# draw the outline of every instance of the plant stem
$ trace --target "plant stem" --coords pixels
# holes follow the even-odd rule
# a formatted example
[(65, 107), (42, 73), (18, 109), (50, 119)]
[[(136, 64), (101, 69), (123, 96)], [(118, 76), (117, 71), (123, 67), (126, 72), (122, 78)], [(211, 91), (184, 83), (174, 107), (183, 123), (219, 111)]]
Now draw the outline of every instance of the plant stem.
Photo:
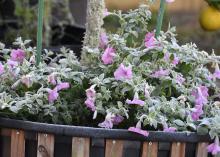
[(37, 36), (37, 52), (35, 58), (36, 56), (36, 64), (39, 65), (41, 61), (42, 46), (42, 42), (43, 28), (43, 23), (44, 7), (44, 0), (38, 0), (38, 21)]
[(164, 14), (165, 12), (166, 1), (164, 0), (160, 0), (160, 9), (158, 15), (157, 21), (156, 32), (156, 39), (160, 34), (160, 32), (162, 28)]

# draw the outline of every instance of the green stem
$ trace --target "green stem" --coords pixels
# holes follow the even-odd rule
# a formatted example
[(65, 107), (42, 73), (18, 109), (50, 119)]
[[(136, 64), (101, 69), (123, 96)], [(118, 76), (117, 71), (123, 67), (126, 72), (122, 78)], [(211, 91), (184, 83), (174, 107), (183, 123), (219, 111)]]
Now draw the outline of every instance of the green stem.
[(160, 32), (162, 28), (164, 14), (165, 12), (166, 0), (160, 0), (160, 9), (158, 15), (157, 21), (156, 32), (156, 39), (160, 34)]
[(42, 40), (43, 28), (43, 24), (44, 8), (44, 0), (38, 0), (38, 21), (37, 36), (37, 52), (35, 58), (36, 56), (36, 64), (39, 65), (41, 61), (42, 45)]

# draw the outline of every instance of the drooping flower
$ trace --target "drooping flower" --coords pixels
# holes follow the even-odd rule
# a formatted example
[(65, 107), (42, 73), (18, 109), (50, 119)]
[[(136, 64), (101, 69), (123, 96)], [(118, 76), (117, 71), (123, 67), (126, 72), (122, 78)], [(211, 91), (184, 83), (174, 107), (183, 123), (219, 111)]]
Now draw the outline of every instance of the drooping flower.
[(176, 0), (166, 0), (167, 3), (171, 3), (175, 1)]
[(106, 33), (104, 32), (102, 32), (100, 36), (100, 38), (99, 47), (103, 49), (107, 47), (108, 41), (108, 37)]
[(120, 64), (119, 68), (114, 72), (114, 76), (116, 80), (131, 79), (132, 79), (132, 68), (130, 65), (129, 67), (125, 67), (124, 64)]
[(151, 73), (151, 77), (158, 78), (165, 77), (163, 76), (168, 76), (170, 74), (169, 70), (159, 69), (161, 70), (155, 71), (152, 75)]
[(210, 152), (213, 154), (211, 155), (216, 155), (220, 152), (219, 141), (218, 137), (216, 137), (215, 142), (209, 145), (208, 145), (207, 149), (209, 153)]
[(185, 78), (183, 78), (182, 74), (178, 74), (176, 78), (176, 82), (180, 85), (181, 85), (185, 82)]
[(116, 125), (120, 124), (124, 119), (124, 117), (119, 115), (117, 115), (113, 117), (112, 120), (113, 124)]
[(12, 69), (18, 66), (20, 64), (16, 61), (14, 61), (9, 59), (6, 64), (8, 65), (10, 69)]
[(195, 121), (199, 120), (200, 116), (204, 113), (203, 110), (203, 105), (197, 105), (192, 109), (191, 116), (194, 121)]
[(48, 76), (48, 82), (53, 85), (56, 85), (57, 84), (56, 80), (56, 76), (53, 74), (52, 74)]
[(48, 96), (49, 103), (52, 103), (58, 99), (59, 94), (56, 88), (52, 89), (54, 90), (49, 89), (48, 92), (49, 95)]
[(164, 128), (165, 129), (162, 131), (167, 132), (171, 133), (176, 132), (177, 129), (174, 127), (168, 127)]
[(22, 49), (18, 49), (16, 50), (12, 50), (11, 54), (11, 58), (10, 59), (14, 61), (21, 62), (23, 62), (23, 60), (25, 57), (25, 53)]
[(102, 56), (102, 58), (101, 58), (104, 64), (112, 64), (115, 56), (116, 54), (115, 53), (115, 49), (111, 47), (107, 47)]
[(207, 97), (209, 96), (208, 92), (208, 88), (204, 86), (201, 86), (199, 87), (195, 90), (192, 92), (192, 94), (195, 98), (195, 104), (198, 105), (204, 105), (208, 102)]
[(98, 124), (98, 126), (104, 128), (108, 129), (112, 129), (113, 127), (113, 119), (114, 115), (110, 113), (109, 112), (106, 116), (105, 120), (101, 123)]
[(91, 98), (87, 98), (85, 102), (85, 104), (90, 110), (94, 112), (96, 110), (95, 103), (95, 99)]
[(147, 137), (149, 136), (149, 132), (141, 129), (142, 128), (140, 128), (136, 126), (137, 127), (130, 127), (128, 130), (128, 131), (140, 134)]
[(66, 89), (70, 88), (70, 84), (68, 82), (65, 82), (61, 83), (56, 86), (58, 92), (59, 91), (65, 89)]
[(26, 75), (21, 78), (21, 82), (29, 88), (33, 85), (33, 82), (30, 76), (28, 75)]
[(89, 89), (86, 90), (86, 94), (87, 98), (95, 98), (96, 94), (96, 93), (95, 89), (96, 85), (92, 85)]
[(4, 71), (4, 67), (0, 61), (0, 75), (2, 75), (3, 74), (5, 70)]
[(156, 45), (156, 41), (155, 34), (152, 32), (150, 32), (146, 34), (145, 39), (145, 44), (146, 48), (154, 48)]
[(127, 99), (126, 102), (128, 104), (132, 104), (137, 105), (144, 106), (145, 103), (146, 102), (139, 99), (135, 98), (132, 100)]

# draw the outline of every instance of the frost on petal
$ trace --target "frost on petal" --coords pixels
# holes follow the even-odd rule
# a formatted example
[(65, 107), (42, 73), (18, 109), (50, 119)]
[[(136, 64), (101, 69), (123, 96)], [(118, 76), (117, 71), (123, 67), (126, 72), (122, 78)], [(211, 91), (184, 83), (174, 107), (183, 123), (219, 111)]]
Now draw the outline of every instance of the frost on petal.
[(95, 98), (96, 94), (95, 87), (97, 85), (93, 85), (88, 89), (86, 90), (86, 94), (87, 98)]
[(104, 64), (112, 64), (114, 60), (115, 54), (115, 49), (111, 47), (107, 47), (102, 56), (102, 58), (101, 58)]
[(56, 87), (58, 91), (65, 89), (66, 89), (70, 88), (70, 84), (68, 82), (64, 82), (59, 84), (56, 86)]
[(25, 57), (25, 52), (23, 50), (19, 49), (15, 50), (12, 50), (11, 54), (11, 58), (10, 59), (14, 61), (21, 62), (23, 62), (23, 60)]
[(3, 74), (5, 70), (4, 71), (4, 67), (0, 61), (0, 75), (2, 75)]
[(48, 95), (49, 93), (48, 97), (49, 103), (52, 103), (58, 99), (59, 93), (58, 93), (56, 88), (52, 90), (50, 89), (49, 88)]
[(140, 134), (147, 137), (149, 136), (149, 132), (136, 127), (130, 127), (128, 130), (128, 131)]
[(139, 99), (133, 98), (135, 99), (131, 100), (127, 99), (126, 102), (128, 104), (132, 104), (137, 105), (144, 106), (145, 103), (146, 102)]
[(103, 49), (107, 47), (108, 41), (108, 37), (106, 33), (104, 32), (102, 32), (100, 36), (100, 38), (99, 47)]
[(126, 67), (122, 64), (121, 64), (118, 69), (114, 72), (114, 76), (116, 80), (131, 79), (132, 79), (132, 70), (131, 66), (127, 67)]
[(168, 76), (170, 74), (169, 70), (165, 70), (161, 69), (159, 70), (154, 72), (151, 76), (152, 77), (156, 78), (160, 78), (166, 76)]
[(114, 125), (118, 125), (120, 123), (124, 120), (124, 117), (119, 115), (117, 115), (111, 119), (114, 119), (112, 121)]
[(95, 99), (89, 98), (87, 98), (85, 102), (85, 104), (90, 110), (94, 112), (96, 110), (95, 103)]
[(146, 48), (154, 48), (156, 45), (156, 41), (155, 34), (151, 32), (150, 32), (146, 34), (145, 39), (145, 44)]

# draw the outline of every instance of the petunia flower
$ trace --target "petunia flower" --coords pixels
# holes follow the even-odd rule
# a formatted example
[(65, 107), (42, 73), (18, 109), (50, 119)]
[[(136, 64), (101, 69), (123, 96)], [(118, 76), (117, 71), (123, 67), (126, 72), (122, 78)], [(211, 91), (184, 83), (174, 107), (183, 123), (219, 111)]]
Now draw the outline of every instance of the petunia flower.
[(208, 88), (204, 86), (201, 86), (199, 87), (195, 90), (192, 92), (192, 94), (195, 98), (195, 104), (198, 105), (204, 105), (208, 102), (207, 97), (209, 96), (208, 92)]
[(145, 44), (146, 48), (154, 48), (156, 45), (156, 41), (155, 34), (151, 32), (150, 32), (146, 34), (145, 39)]
[(141, 122), (139, 121), (136, 126), (137, 127), (130, 127), (128, 130), (128, 131), (137, 133), (147, 137), (149, 136), (149, 132), (141, 129)]
[(0, 61), (0, 75), (2, 75), (3, 74), (5, 70), (4, 71), (4, 67)]
[(96, 110), (95, 103), (95, 99), (91, 98), (87, 98), (85, 102), (85, 104), (90, 110), (94, 112)]
[(220, 70), (218, 69), (216, 69), (213, 75), (214, 78), (220, 79)]
[(114, 57), (116, 56), (115, 51), (115, 49), (111, 47), (107, 47), (102, 56), (102, 58), (101, 58), (104, 64), (112, 64), (113, 62)]
[(167, 51), (164, 55), (164, 60), (167, 62), (171, 61), (170, 60), (170, 55)]
[(113, 119), (114, 115), (110, 113), (109, 112), (106, 116), (105, 120), (101, 123), (98, 124), (98, 126), (104, 128), (108, 129), (112, 129), (113, 127)]
[(176, 66), (178, 64), (179, 64), (180, 59), (176, 56), (174, 56), (174, 58), (172, 62), (172, 64)]
[(48, 95), (49, 93), (48, 97), (49, 103), (52, 103), (58, 99), (59, 94), (56, 88), (52, 90), (50, 89), (49, 88)]
[(26, 75), (21, 78), (21, 82), (25, 85), (26, 85), (26, 87), (30, 88), (33, 84), (33, 82), (30, 76), (28, 75)]
[(176, 132), (177, 129), (174, 127), (165, 127), (163, 131), (166, 132), (167, 132), (171, 133)]
[(56, 86), (58, 92), (59, 91), (65, 89), (66, 89), (70, 88), (70, 84), (68, 82), (65, 82), (61, 83)]
[(8, 65), (10, 69), (12, 69), (18, 66), (20, 64), (16, 61), (14, 61), (9, 59), (6, 64)]
[(108, 16), (110, 13), (109, 14), (107, 7), (104, 11), (104, 17)]
[(200, 116), (204, 113), (203, 110), (203, 105), (197, 105), (192, 109), (191, 116), (194, 121), (195, 121), (199, 120)]
[(119, 115), (117, 115), (113, 117), (112, 120), (112, 121), (114, 125), (118, 125), (120, 123), (124, 120), (124, 117)]
[(10, 59), (14, 61), (21, 62), (23, 62), (23, 60), (25, 57), (25, 53), (22, 49), (18, 49), (16, 50), (12, 50), (11, 54), (11, 58)]
[(169, 70), (159, 69), (161, 70), (155, 71), (152, 75), (151, 73), (151, 77), (158, 78), (165, 77), (163, 76), (168, 76), (170, 74)]
[(182, 85), (185, 81), (187, 79), (183, 78), (182, 74), (178, 74), (176, 78), (176, 80), (177, 84)]
[(137, 105), (144, 106), (145, 103), (146, 102), (139, 99), (135, 98), (132, 100), (127, 99), (126, 102), (128, 104), (132, 104)]
[(99, 47), (103, 49), (107, 47), (108, 41), (108, 37), (106, 33), (104, 32), (102, 32), (100, 36), (100, 38)]
[(48, 77), (48, 82), (53, 85), (56, 85), (57, 84), (56, 80), (56, 76), (54, 74), (50, 74)]
[(95, 89), (96, 85), (92, 85), (89, 89), (86, 90), (86, 94), (87, 98), (95, 98), (96, 94), (96, 93)]
[(212, 155), (216, 155), (220, 152), (219, 141), (218, 137), (216, 137), (215, 142), (209, 145), (208, 144), (207, 151), (212, 153)]
[(114, 76), (116, 80), (131, 79), (132, 79), (132, 70), (131, 66), (127, 67), (124, 66), (124, 64), (120, 64), (119, 68), (114, 72)]

